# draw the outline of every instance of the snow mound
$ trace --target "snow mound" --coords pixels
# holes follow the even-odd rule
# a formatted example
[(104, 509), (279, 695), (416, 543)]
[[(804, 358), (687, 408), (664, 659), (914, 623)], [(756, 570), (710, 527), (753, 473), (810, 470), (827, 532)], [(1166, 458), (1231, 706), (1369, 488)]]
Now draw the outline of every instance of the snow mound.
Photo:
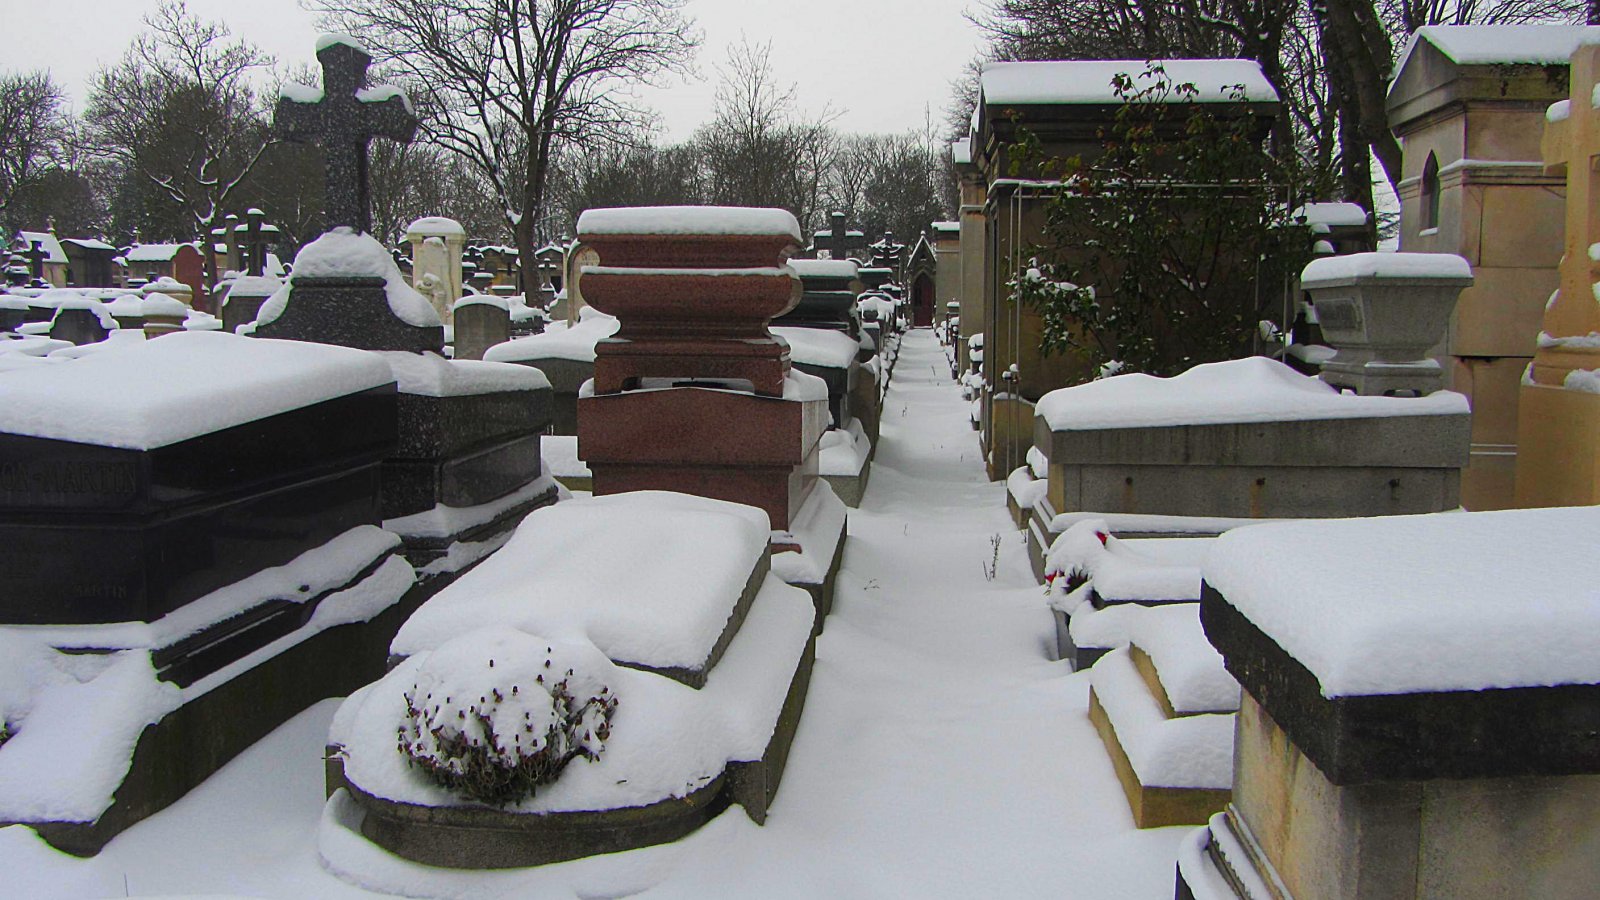
[[(342, 226), (325, 233), (301, 249), (293, 263), (294, 277), (384, 277), (389, 307), (406, 324), (421, 327), (441, 326), (442, 321), (433, 306), (419, 293), (408, 284), (388, 250), (372, 236)], [(293, 277), (285, 290), (274, 294), (262, 307), (256, 319), (258, 324), (266, 324), (276, 320), (283, 313), (292, 294)]]
[(791, 362), (837, 369), (849, 369), (855, 360), (859, 349), (858, 342), (842, 332), (822, 329), (780, 326), (771, 328), (771, 332), (785, 341), (790, 347)]
[(1323, 284), (1359, 278), (1397, 279), (1410, 278), (1443, 278), (1472, 279), (1471, 265), (1461, 256), (1445, 253), (1368, 252), (1316, 259), (1306, 265), (1301, 274), (1301, 286), (1310, 289)]
[(1421, 415), (1463, 415), (1469, 412), (1468, 402), (1461, 394), (1443, 390), (1419, 399), (1344, 394), (1314, 377), (1303, 375), (1281, 362), (1263, 357), (1248, 358), (1201, 365), (1166, 379), (1139, 373), (1125, 374), (1047, 393), (1036, 407), (1053, 431), (1084, 430)]
[(254, 339), (226, 333), (182, 331), (114, 353), (98, 354), (66, 365), (11, 372), (0, 384), (0, 432), (131, 449), (152, 449), (390, 383), (390, 368), (381, 357), (363, 351), (305, 342)]
[(1237, 529), (1217, 538), (1204, 566), (1205, 578), (1234, 607), (1317, 677), (1325, 697), (1600, 683), (1600, 594), (1591, 571), (1600, 532), (1600, 507), (1580, 507), (1280, 523)]
[[(560, 359), (592, 363), (595, 359), (595, 347), (598, 342), (615, 334), (620, 324), (616, 318), (596, 311), (595, 315), (587, 316), (570, 328), (554, 329), (495, 345), (483, 354), (486, 361), (509, 363), (545, 359)], [(586, 307), (584, 312), (588, 312), (593, 307)]]

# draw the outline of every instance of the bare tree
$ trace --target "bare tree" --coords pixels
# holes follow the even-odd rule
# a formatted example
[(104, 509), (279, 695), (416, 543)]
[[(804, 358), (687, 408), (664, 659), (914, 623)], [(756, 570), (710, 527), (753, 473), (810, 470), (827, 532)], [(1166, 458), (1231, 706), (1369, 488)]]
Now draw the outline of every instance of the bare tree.
[(61, 88), (52, 81), (47, 71), (0, 75), (0, 222), (12, 228), (28, 223), (13, 221), (11, 205), (19, 193), (40, 177), (44, 170), (59, 158), (70, 131), (69, 124), (61, 108), (64, 98)]
[(695, 138), (705, 169), (707, 199), (716, 204), (784, 207), (795, 214), (804, 229), (811, 226), (821, 201), (823, 180), (834, 152), (834, 135), (827, 125), (835, 115), (826, 110), (814, 117), (806, 117), (798, 108), (796, 85), (779, 85), (770, 65), (770, 44), (741, 43), (730, 47), (717, 92), (714, 119), (698, 131)]
[[(119, 63), (98, 73), (86, 116), (90, 147), (148, 182), (180, 207), (193, 226), (195, 235), (205, 240), (234, 193), (254, 169), (270, 140), (265, 113), (248, 80), (254, 71), (273, 62), (247, 41), (233, 39), (225, 24), (199, 20), (180, 2), (164, 2), (146, 21), (148, 30), (137, 38)], [(216, 281), (212, 254), (204, 254), (208, 284)]]
[(625, 86), (684, 66), (697, 39), (681, 10), (685, 0), (312, 0), (326, 26), (357, 34), (387, 67), (420, 88), (419, 100), (437, 111), (421, 123), (425, 139), (458, 156), (480, 174), (499, 201), (523, 259), (530, 259), (551, 222), (546, 197), (553, 163), (564, 144), (594, 149), (618, 143), (633, 133), (646, 114), (632, 103)]

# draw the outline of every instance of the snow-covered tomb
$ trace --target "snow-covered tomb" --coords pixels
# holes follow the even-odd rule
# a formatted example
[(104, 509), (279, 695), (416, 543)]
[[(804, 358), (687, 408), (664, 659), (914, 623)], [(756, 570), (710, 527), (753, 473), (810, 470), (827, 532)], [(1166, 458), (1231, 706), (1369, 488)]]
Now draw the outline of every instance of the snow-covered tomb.
[(1600, 878), (1600, 741), (1600, 605), (1592, 575), (1600, 508), (1579, 507), (1270, 524), (1235, 530), (1218, 538), (1204, 565), (1202, 623), (1243, 689), (1236, 741), (1233, 802), (1179, 850), (1180, 897), (1591, 897)]
[(330, 736), (331, 818), (401, 857), (433, 865), (487, 868), (543, 864), (676, 840), (737, 802), (757, 822), (765, 821), (804, 702), (813, 656), (811, 599), (770, 573), (768, 514), (754, 507), (680, 494), (642, 491), (567, 502), (531, 513), (505, 548), (423, 605), (399, 632), (391, 649), (400, 661), (383, 679), (353, 694), (337, 712)]
[(396, 604), (416, 580), (394, 536), (379, 529), (379, 467), (395, 445), (395, 386), (382, 358), (350, 349), (197, 332), (173, 334), (109, 352), (5, 374), (0, 384), (0, 640), (7, 648), (0, 656), (0, 822), (28, 822), (58, 848), (92, 854), (120, 830), (171, 803), (238, 752), (314, 701), (350, 689), (364, 659), (380, 665), (381, 654), (362, 652), (369, 629), (337, 626), (368, 621)]

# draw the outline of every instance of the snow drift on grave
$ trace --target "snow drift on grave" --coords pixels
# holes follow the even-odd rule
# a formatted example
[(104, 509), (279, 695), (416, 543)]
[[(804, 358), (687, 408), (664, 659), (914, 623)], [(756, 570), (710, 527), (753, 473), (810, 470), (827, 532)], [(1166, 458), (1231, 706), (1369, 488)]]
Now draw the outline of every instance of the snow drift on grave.
[(1317, 378), (1301, 374), (1283, 363), (1264, 357), (1249, 358), (1200, 365), (1169, 379), (1134, 372), (1047, 393), (1040, 399), (1036, 409), (1053, 431), (1157, 427), (1422, 415), (1467, 415), (1468, 403), (1461, 394), (1442, 390), (1421, 399), (1343, 394)]
[(753, 507), (669, 492), (635, 492), (549, 506), (529, 515), (505, 548), (423, 605), (401, 628), (391, 647), (402, 656), (436, 648), (444, 641), (477, 627), (503, 625), (554, 638), (591, 640), (608, 658), (660, 668), (701, 665), (724, 630), (732, 602), (744, 589), (754, 566), (767, 549), (771, 529), (765, 513)]
[(172, 334), (114, 353), (100, 354), (65, 365), (10, 372), (0, 384), (0, 432), (139, 450), (157, 448), (390, 383), (390, 368), (381, 357), (358, 350), (303, 342), (254, 339), (226, 333), (190, 332)]
[(779, 326), (770, 329), (773, 334), (783, 339), (790, 347), (791, 362), (795, 363), (835, 369), (848, 369), (859, 351), (859, 345), (856, 340), (841, 332), (830, 330), (810, 328)]
[[(1600, 542), (1600, 507), (1581, 507), (1281, 523), (1240, 528), (1218, 537), (1203, 567), (1205, 578), (1235, 608), (1317, 677), (1325, 697), (1600, 683), (1600, 592), (1592, 568)], [(1507, 579), (1508, 561), (1515, 561), (1516, 580)]]
[(598, 342), (615, 334), (620, 324), (618, 319), (600, 312), (592, 307), (584, 307), (580, 313), (580, 321), (570, 328), (554, 329), (501, 343), (489, 348), (484, 355), (485, 361), (510, 363), (546, 359), (560, 359), (592, 363), (595, 359), (595, 347)]
[(388, 250), (372, 236), (341, 226), (327, 232), (301, 249), (293, 262), (293, 275), (288, 283), (263, 304), (255, 320), (258, 325), (270, 324), (282, 315), (292, 295), (294, 278), (380, 277), (384, 279), (388, 304), (394, 315), (407, 324), (419, 327), (441, 326), (443, 322), (430, 302), (408, 284)]
[(591, 209), (581, 214), (577, 227), (579, 234), (610, 235), (754, 235), (789, 234), (797, 244), (802, 241), (798, 222), (790, 212), (781, 209), (705, 206), (701, 207), (670, 206)]

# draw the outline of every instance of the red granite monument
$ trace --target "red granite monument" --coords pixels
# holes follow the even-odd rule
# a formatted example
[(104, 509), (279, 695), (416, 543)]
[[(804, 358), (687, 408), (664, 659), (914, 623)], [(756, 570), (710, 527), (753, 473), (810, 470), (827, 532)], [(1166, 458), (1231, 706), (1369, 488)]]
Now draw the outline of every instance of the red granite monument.
[(754, 505), (768, 512), (774, 530), (787, 531), (817, 482), (818, 444), (829, 423), (826, 384), (791, 368), (788, 345), (769, 331), (770, 320), (792, 309), (801, 299), (801, 283), (785, 261), (802, 246), (795, 217), (782, 210), (700, 207), (589, 210), (579, 220), (579, 240), (597, 251), (600, 264), (581, 271), (584, 300), (621, 321), (617, 333), (597, 344), (593, 395), (579, 400), (577, 437), (597, 495), (645, 489), (677, 491)]

